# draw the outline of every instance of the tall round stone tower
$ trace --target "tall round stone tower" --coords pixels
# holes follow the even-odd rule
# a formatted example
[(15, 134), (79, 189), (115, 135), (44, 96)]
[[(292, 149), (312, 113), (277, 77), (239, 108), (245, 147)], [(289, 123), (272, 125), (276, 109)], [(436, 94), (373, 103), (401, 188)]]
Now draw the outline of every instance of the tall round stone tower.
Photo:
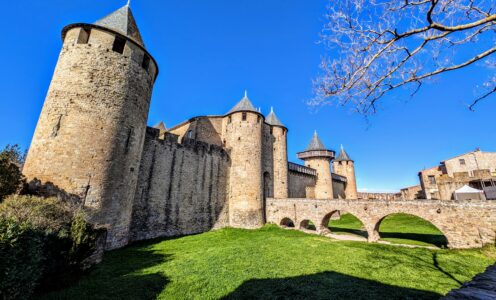
[(328, 150), (320, 140), (316, 131), (309, 145), (305, 151), (297, 153), (299, 158), (305, 161), (305, 166), (315, 169), (317, 173), (317, 179), (315, 187), (315, 197), (318, 199), (333, 199), (333, 191), (331, 169), (331, 162), (334, 157), (335, 152), (331, 150)]
[(281, 199), (288, 198), (288, 170), (287, 147), (287, 128), (283, 125), (274, 112), (272, 108), (270, 114), (267, 116), (266, 121), (271, 126), (271, 130), (273, 138), (273, 155), (274, 177), (274, 199)]
[(246, 94), (245, 96), (236, 106), (227, 113), (224, 120), (225, 124), (225, 143), (226, 147), (230, 152), (231, 165), (229, 179), (229, 186), (228, 190), (229, 198), (229, 212), (230, 226), (240, 228), (258, 228), (264, 225), (263, 213), (262, 147), (264, 117), (252, 105)]
[(33, 189), (50, 187), (51, 193), (79, 200), (85, 207), (89, 208), (91, 221), (108, 227), (107, 248), (116, 248), (127, 244), (133, 200), (140, 163), (153, 85), (158, 73), (157, 64), (145, 47), (129, 6), (127, 5), (93, 24), (79, 23), (66, 26), (62, 32), (63, 46), (35, 132), (23, 171)]
[(347, 181), (345, 189), (345, 193), (346, 199), (358, 199), (356, 180), (355, 173), (354, 162), (349, 156), (341, 145), (341, 150), (339, 154), (333, 163), (333, 169), (336, 174), (346, 177)]

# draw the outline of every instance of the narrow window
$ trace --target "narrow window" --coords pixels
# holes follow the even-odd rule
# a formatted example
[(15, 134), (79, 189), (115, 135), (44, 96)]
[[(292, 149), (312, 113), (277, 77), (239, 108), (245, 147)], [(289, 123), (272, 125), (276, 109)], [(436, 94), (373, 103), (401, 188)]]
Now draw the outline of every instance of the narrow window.
[(150, 61), (150, 56), (148, 56), (145, 52), (142, 63), (142, 68), (146, 70), (148, 73), (149, 69)]
[(242, 115), (242, 121), (246, 121), (247, 117), (247, 113), (245, 112), (243, 112)]
[(257, 123), (260, 123), (261, 118), (259, 115), (257, 118)]
[(273, 134), (273, 127), (270, 127), (270, 134)]
[(232, 120), (230, 115), (228, 118), (228, 124), (230, 124)]
[(124, 52), (124, 48), (126, 43), (126, 41), (124, 38), (117, 36), (116, 36), (114, 41), (112, 50), (115, 52), (122, 54)]
[(465, 159), (459, 159), (460, 166), (461, 165), (466, 165), (466, 163)]
[(435, 176), (431, 175), (429, 175), (428, 178), (429, 182), (431, 185), (435, 185), (436, 183), (436, 181)]
[(88, 43), (91, 31), (91, 29), (89, 29), (81, 28), (79, 34), (77, 41), (77, 44), (86, 44)]

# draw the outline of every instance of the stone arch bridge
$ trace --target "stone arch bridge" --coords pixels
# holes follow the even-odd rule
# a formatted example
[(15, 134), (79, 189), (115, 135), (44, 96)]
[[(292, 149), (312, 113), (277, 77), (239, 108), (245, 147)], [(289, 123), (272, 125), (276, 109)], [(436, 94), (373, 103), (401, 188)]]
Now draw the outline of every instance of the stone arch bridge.
[(496, 237), (496, 203), (485, 201), (446, 201), (424, 200), (395, 201), (377, 200), (326, 200), (304, 199), (268, 199), (266, 208), (267, 222), (281, 225), (285, 222), (292, 221), (297, 229), (311, 221), (315, 224), (317, 232), (321, 234), (328, 232), (327, 225), (330, 217), (334, 212), (339, 211), (351, 213), (362, 222), (368, 234), (368, 242), (375, 242), (379, 240), (379, 227), (382, 220), (389, 215), (399, 213), (414, 215), (428, 221), (438, 228), (445, 236), (448, 241), (448, 248), (472, 248), (481, 247), (486, 244), (495, 243)]

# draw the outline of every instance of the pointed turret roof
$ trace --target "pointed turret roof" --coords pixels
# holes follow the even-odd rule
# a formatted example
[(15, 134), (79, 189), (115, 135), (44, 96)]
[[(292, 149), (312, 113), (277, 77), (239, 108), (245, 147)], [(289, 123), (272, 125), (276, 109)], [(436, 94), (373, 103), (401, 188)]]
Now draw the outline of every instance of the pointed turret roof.
[(229, 114), (236, 112), (243, 111), (251, 111), (259, 113), (260, 112), (256, 109), (255, 108), (249, 99), (247, 95), (247, 93), (245, 90), (245, 94), (243, 98), (243, 99), (234, 106), (228, 113)]
[(161, 131), (167, 131), (167, 129), (165, 123), (162, 121), (158, 123), (154, 126), (152, 127), (158, 129)]
[(336, 161), (352, 161), (352, 160), (344, 149), (343, 145), (341, 145), (341, 150), (338, 156), (335, 160)]
[(120, 33), (131, 39), (136, 42), (140, 45), (144, 47), (143, 41), (130, 7), (129, 3), (124, 6), (103, 18), (94, 23), (95, 25), (102, 26)]
[(326, 148), (318, 136), (317, 131), (315, 131), (311, 141), (305, 151), (322, 150), (327, 150)]
[(271, 125), (280, 126), (284, 126), (281, 121), (280, 121), (276, 115), (273, 110), (273, 107), (271, 107), (271, 110), (269, 114), (266, 118), (266, 122)]

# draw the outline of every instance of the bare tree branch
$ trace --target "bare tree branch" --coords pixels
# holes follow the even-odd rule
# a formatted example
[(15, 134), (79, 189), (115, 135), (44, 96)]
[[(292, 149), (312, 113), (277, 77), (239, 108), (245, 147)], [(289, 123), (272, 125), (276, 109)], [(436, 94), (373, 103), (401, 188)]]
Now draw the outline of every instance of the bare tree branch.
[[(491, 0), (341, 0), (330, 2), (326, 25), (322, 35), (322, 42), (328, 46), (332, 59), (326, 58), (321, 62), (322, 75), (314, 81), (316, 96), (309, 104), (314, 105), (338, 104), (345, 105), (351, 103), (357, 111), (366, 114), (375, 112), (377, 102), (387, 94), (401, 87), (412, 85), (415, 95), (422, 86), (425, 81), (445, 73), (463, 68), (486, 60), (496, 52), (496, 13), (496, 2)], [(470, 108), (494, 93), (484, 84), (487, 91), (475, 99)]]

